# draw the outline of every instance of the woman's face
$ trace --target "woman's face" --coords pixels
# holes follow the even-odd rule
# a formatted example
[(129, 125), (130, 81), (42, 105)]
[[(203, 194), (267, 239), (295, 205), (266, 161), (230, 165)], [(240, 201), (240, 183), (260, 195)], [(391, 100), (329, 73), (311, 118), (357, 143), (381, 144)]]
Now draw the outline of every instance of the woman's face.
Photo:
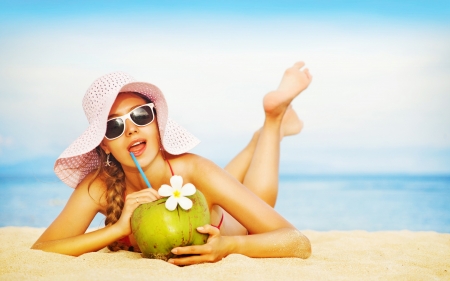
[[(111, 153), (122, 165), (125, 169), (126, 166), (135, 167), (134, 163), (130, 155), (130, 152), (134, 153), (141, 166), (145, 167), (156, 157), (159, 151), (159, 136), (156, 118), (153, 122), (144, 126), (138, 126), (129, 119), (125, 120), (125, 126), (124, 133), (119, 137), (117, 139), (111, 140), (104, 138), (101, 144), (102, 149), (107, 153)], [(120, 93), (117, 97), (109, 112), (108, 119), (121, 116), (128, 113), (137, 107), (147, 103), (149, 103), (139, 95), (134, 93)]]

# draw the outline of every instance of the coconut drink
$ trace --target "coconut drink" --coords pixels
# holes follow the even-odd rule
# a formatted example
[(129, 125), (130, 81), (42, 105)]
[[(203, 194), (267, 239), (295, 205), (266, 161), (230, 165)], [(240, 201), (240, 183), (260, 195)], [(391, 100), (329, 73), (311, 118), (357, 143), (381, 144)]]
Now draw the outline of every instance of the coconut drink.
[(173, 176), (170, 181), (172, 186), (164, 185), (157, 192), (162, 196), (170, 196), (152, 202), (140, 205), (134, 212), (131, 218), (131, 226), (133, 234), (144, 257), (165, 260), (175, 256), (171, 251), (173, 248), (192, 245), (200, 245), (205, 244), (208, 238), (208, 234), (199, 233), (196, 228), (210, 223), (210, 215), (208, 205), (203, 194), (191, 184), (187, 184), (182, 187), (182, 178), (179, 176)]

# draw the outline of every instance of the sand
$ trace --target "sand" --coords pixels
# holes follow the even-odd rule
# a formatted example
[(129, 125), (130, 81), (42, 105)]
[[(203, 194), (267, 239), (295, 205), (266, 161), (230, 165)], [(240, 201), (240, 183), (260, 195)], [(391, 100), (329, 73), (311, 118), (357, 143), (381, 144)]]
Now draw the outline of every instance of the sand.
[(327, 232), (303, 231), (310, 239), (313, 247), (313, 255), (307, 260), (292, 258), (273, 258), (259, 259), (233, 254), (214, 264), (202, 264), (184, 267), (180, 267), (158, 260), (143, 259), (140, 254), (123, 251), (112, 253), (105, 249), (98, 252), (85, 254), (79, 257), (68, 256), (29, 249), (42, 232), (44, 228), (16, 227), (2, 227), (0, 231), (0, 280), (164, 280), (334, 280), (450, 280), (450, 235), (431, 232), (390, 231), (377, 232), (355, 231), (331, 231)]

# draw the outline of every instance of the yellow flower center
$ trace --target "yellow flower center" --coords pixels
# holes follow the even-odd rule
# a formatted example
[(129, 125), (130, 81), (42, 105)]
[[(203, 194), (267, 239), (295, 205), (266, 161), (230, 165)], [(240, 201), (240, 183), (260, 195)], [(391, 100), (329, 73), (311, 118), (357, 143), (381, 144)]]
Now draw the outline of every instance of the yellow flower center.
[(179, 198), (181, 196), (181, 192), (179, 190), (175, 190), (173, 194), (175, 196), (173, 197)]

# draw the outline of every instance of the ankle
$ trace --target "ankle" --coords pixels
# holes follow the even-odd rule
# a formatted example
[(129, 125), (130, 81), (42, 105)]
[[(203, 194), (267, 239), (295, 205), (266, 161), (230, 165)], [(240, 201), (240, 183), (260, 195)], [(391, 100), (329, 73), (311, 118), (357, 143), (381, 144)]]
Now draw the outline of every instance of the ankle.
[(264, 100), (264, 106), (265, 118), (268, 119), (274, 119), (279, 120), (277, 119), (282, 119), (286, 111), (289, 106), (289, 103), (279, 102), (272, 98), (273, 99), (268, 99)]
[(267, 123), (272, 124), (272, 123), (281, 125), (284, 116), (286, 111), (286, 108), (282, 109), (283, 108), (277, 108), (279, 109), (268, 112), (266, 110), (265, 115), (265, 119), (264, 123)]

